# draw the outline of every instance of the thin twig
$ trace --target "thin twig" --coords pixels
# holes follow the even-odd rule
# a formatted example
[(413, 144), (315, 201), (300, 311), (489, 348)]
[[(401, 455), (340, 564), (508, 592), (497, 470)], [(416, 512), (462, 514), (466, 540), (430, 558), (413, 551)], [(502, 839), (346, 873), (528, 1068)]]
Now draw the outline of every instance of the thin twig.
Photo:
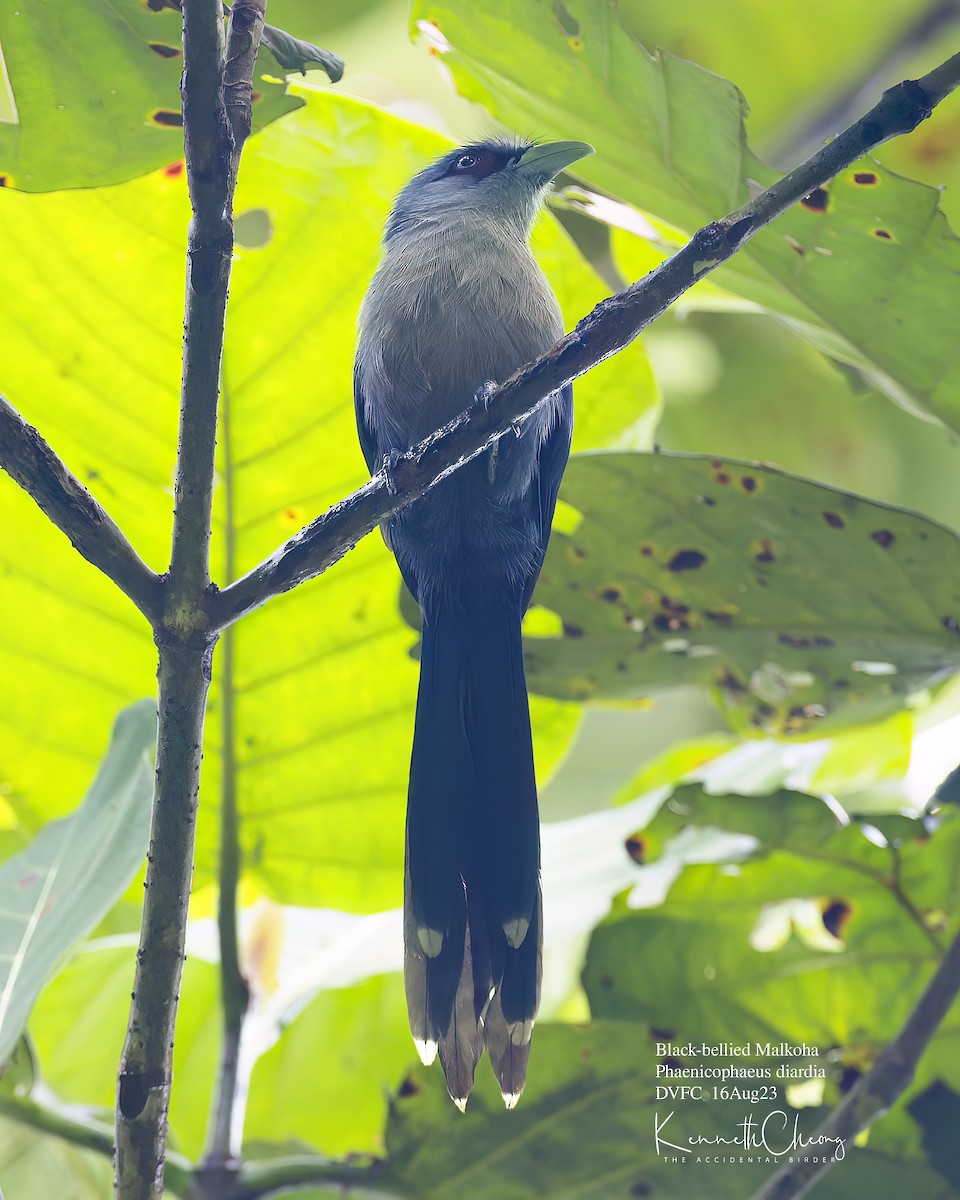
[(892, 874), (882, 880), (883, 885), (928, 940), (938, 956), (943, 955), (944, 949), (940, 935), (930, 926), (904, 889), (902, 883), (902, 858), (898, 847), (891, 844), (889, 848), (891, 856)]
[(140, 558), (110, 516), (66, 466), (35, 428), (28, 424), (4, 398), (0, 395), (0, 465), (31, 497), (45, 514), (69, 539), (82, 556), (111, 579), (152, 622), (158, 619), (162, 604), (162, 586), (160, 578)]
[[(957, 935), (945, 954), (932, 978), (898, 1034), (881, 1053), (872, 1069), (858, 1081), (808, 1140), (813, 1146), (842, 1144), (845, 1152), (859, 1134), (888, 1110), (912, 1080), (919, 1061), (934, 1033), (960, 994), (960, 935)], [(753, 1196), (753, 1200), (796, 1200), (804, 1195), (831, 1166), (829, 1153), (796, 1156), (776, 1172)]]
[(325, 1160), (312, 1156), (301, 1156), (246, 1164), (236, 1179), (228, 1200), (258, 1200), (278, 1192), (314, 1186), (332, 1188), (336, 1186), (343, 1196), (349, 1195), (352, 1200), (380, 1200), (402, 1194), (395, 1180), (390, 1181), (389, 1189), (377, 1187), (383, 1165), (382, 1161), (352, 1162)]
[[(81, 1147), (112, 1159), (114, 1151), (113, 1130), (108, 1126), (74, 1110), (56, 1108), (27, 1097), (0, 1096), (0, 1114), (21, 1125), (47, 1135), (59, 1138), (71, 1145)], [(191, 1164), (185, 1157), (168, 1152), (164, 1166), (164, 1183), (177, 1196), (189, 1196), (191, 1184)]]
[[(250, 993), (240, 967), (237, 922), (237, 894), (240, 872), (239, 819), (237, 796), (237, 761), (236, 757), (234, 629), (224, 630), (220, 655), (220, 734), (221, 754), (218, 925), (220, 952), (220, 990), (223, 1019), (219, 1070), (211, 1102), (211, 1112), (203, 1164), (207, 1170), (233, 1170), (238, 1166), (244, 1108), (238, 1097), (245, 1093), (245, 1082), (239, 1079), (240, 1044)], [(224, 382), (222, 416), (224, 439), (225, 570), (227, 579), (235, 578), (234, 482), (231, 449), (230, 390)]]
[[(219, 873), (218, 922), (220, 953), (221, 1003), (224, 1017), (219, 1068), (213, 1096), (207, 1146), (199, 1173), (218, 1177), (220, 1184), (239, 1168), (242, 1131), (242, 1108), (237, 1102), (244, 1086), (239, 1078), (239, 1056), (243, 1024), (249, 1001), (249, 989), (238, 964), (237, 903), (240, 863), (234, 744), (233, 677), (233, 639), (227, 636), (223, 649), (222, 743), (223, 747)], [(266, 0), (235, 0), (230, 12), (224, 78), (224, 100), (233, 140), (228, 178), (227, 214), (232, 221), (232, 203), (242, 148), (252, 129), (252, 77), (263, 29)], [(227, 578), (234, 576), (234, 554), (232, 510), (232, 480), (225, 489), (228, 509)], [(229, 412), (224, 410), (225, 440), (229, 443)]]
[(692, 285), (733, 255), (745, 242), (785, 210), (880, 143), (915, 128), (960, 81), (960, 53), (917, 81), (905, 81), (887, 91), (872, 110), (806, 161), (739, 210), (699, 230), (683, 248), (644, 279), (598, 305), (570, 333), (539, 358), (519, 369), (504, 383), (374, 477), (365, 486), (323, 514), (245, 576), (211, 597), (209, 613), (215, 628), (222, 628), (272, 597), (323, 572), (388, 515), (411, 504), (451, 470), (483, 450), (552, 393), (625, 347)]
[(224, 80), (224, 100), (233, 138), (233, 151), (228, 192), (228, 204), (232, 201), (241, 150), (251, 131), (253, 106), (253, 73), (264, 25), (264, 16), (267, 0), (243, 0), (234, 4), (230, 12)]
[[(116, 1119), (116, 1194), (119, 1200), (158, 1200), (162, 1195), (166, 1124), (172, 1074), (172, 1056), (192, 868), (205, 706), (216, 634), (211, 632), (204, 606), (209, 585), (209, 553), (220, 368), (226, 304), (233, 248), (232, 195), (244, 133), (242, 71), (251, 73), (265, 0), (236, 0), (229, 43), (225, 50), (221, 0), (182, 0), (184, 67), (182, 83), (186, 164), (193, 214), (189, 232), (183, 370), (172, 554), (162, 618), (155, 630), (159, 651), (159, 709), (157, 773), (136, 978), (118, 1080)], [(228, 117), (223, 88), (228, 84), (238, 116)]]

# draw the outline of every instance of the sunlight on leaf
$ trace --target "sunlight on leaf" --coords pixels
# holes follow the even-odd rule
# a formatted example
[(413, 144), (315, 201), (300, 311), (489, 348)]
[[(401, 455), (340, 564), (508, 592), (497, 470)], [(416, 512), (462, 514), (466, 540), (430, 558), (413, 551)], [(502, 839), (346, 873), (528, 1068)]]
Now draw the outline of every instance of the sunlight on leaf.
[(154, 702), (144, 701), (118, 716), (108, 752), (82, 806), (71, 817), (47, 824), (29, 848), (0, 866), (0, 896), (4, 896), (0, 925), (0, 1062), (10, 1054), (44, 983), (68, 952), (93, 928), (122, 893), (141, 864), (148, 845), (153, 774), (147, 754), (155, 740), (156, 714)]
[[(668, 51), (649, 52), (624, 29), (616, 7), (575, 0), (562, 5), (567, 24), (545, 6), (493, 0), (480, 11), (466, 0), (417, 0), (412, 17), (442, 30), (441, 55), (463, 95), (480, 103), (508, 126), (550, 137), (583, 139), (596, 146), (597, 156), (576, 166), (576, 175), (689, 233), (745, 204), (757, 187), (770, 185), (778, 176), (750, 152), (744, 133), (745, 98), (734, 84)], [(763, 229), (715, 279), (718, 284), (791, 320), (821, 348), (869, 368), (872, 382), (896, 399), (918, 404), (957, 430), (960, 426), (960, 376), (951, 314), (960, 306), (960, 244), (939, 208), (937, 189), (903, 179), (865, 159)], [(566, 31), (570, 21), (578, 28), (575, 38)], [(864, 109), (880, 97), (866, 98)]]

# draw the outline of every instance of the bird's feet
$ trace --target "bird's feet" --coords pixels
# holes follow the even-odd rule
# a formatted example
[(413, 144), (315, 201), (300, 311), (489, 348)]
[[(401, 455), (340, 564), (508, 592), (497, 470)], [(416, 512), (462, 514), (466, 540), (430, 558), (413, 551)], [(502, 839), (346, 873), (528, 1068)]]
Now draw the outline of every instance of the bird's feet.
[[(492, 380), (487, 380), (477, 389), (474, 395), (474, 402), (482, 404), (485, 413), (489, 413), (493, 396), (501, 385)], [(510, 423), (514, 433), (518, 438), (521, 434), (524, 417)]]
[(388, 492), (392, 496), (396, 495), (398, 491), (398, 487), (395, 475), (395, 469), (401, 457), (401, 452), (395, 448), (391, 448), (384, 456), (381, 470), (383, 474)]
[(491, 380), (487, 380), (478, 387), (474, 395), (474, 401), (481, 404), (485, 412), (489, 413), (492, 398), (499, 386), (498, 382)]

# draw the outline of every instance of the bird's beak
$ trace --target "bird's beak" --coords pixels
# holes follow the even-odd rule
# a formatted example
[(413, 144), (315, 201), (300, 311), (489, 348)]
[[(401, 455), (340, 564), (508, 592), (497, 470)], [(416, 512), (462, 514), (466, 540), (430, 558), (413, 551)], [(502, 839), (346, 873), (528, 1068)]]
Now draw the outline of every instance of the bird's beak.
[(517, 169), (522, 172), (545, 182), (551, 180), (564, 169), (572, 163), (595, 153), (594, 148), (587, 143), (575, 141), (561, 141), (536, 145), (524, 152), (517, 165)]

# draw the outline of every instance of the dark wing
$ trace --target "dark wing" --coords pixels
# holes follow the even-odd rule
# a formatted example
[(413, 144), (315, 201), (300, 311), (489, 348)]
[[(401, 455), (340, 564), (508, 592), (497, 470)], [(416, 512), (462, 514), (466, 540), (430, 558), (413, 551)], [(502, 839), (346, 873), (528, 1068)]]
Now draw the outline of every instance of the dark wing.
[(534, 515), (537, 526), (540, 551), (536, 569), (528, 580), (524, 593), (523, 609), (528, 608), (538, 578), (549, 539), (559, 488), (569, 455), (573, 426), (573, 402), (572, 387), (568, 385), (561, 390), (557, 407), (557, 420), (545, 438), (540, 450), (537, 480), (531, 494), (531, 499), (535, 509)]
[[(354, 370), (354, 396), (356, 420), (359, 440), (364, 459), (372, 476), (384, 466), (384, 455), (377, 442), (375, 434), (366, 419), (364, 397), (359, 366), (355, 361)], [(388, 549), (393, 550), (391, 534), (395, 518), (390, 517), (380, 523), (381, 532)], [(411, 572), (404, 570), (403, 564), (398, 561), (404, 581), (416, 601), (418, 593), (415, 582)]]
[(358, 360), (354, 363), (354, 396), (356, 420), (360, 445), (368, 469), (372, 476), (382, 465), (382, 454), (378, 452), (375, 436), (366, 419), (364, 399)]

